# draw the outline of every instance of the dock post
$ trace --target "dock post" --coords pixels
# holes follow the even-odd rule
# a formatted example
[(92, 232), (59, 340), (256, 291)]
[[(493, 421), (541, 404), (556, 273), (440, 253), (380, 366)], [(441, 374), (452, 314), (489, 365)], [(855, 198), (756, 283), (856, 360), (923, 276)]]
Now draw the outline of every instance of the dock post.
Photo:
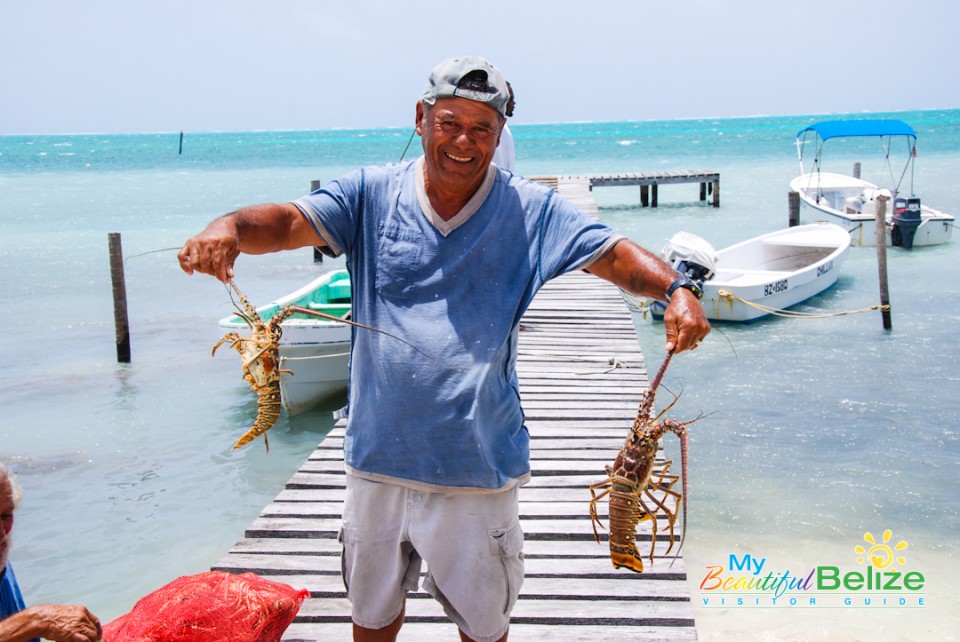
[[(323, 254), (317, 247), (313, 247), (313, 259), (315, 263), (319, 263), (323, 261)], [(311, 180), (310, 189), (311, 193), (319, 189), (320, 189), (321, 183), (319, 179)]]
[(699, 187), (700, 185), (699, 200), (702, 201), (706, 201), (706, 186), (707, 186), (706, 182), (700, 182)]
[(713, 181), (713, 207), (718, 208), (720, 207), (719, 200), (719, 178)]
[(799, 225), (800, 211), (800, 196), (798, 192), (794, 191), (790, 191), (788, 194), (788, 227), (793, 227)]
[(879, 278), (881, 310), (884, 330), (892, 330), (891, 314), (889, 307), (889, 296), (887, 272), (886, 233), (886, 227), (885, 216), (887, 203), (889, 197), (884, 195), (877, 197), (878, 205), (876, 211), (876, 240)]
[(119, 363), (130, 363), (131, 357), (129, 328), (121, 243), (120, 233), (109, 233), (108, 237), (112, 287), (114, 306), (115, 328), (117, 352), (117, 359)]
[(853, 177), (859, 179), (860, 179), (861, 175), (861, 163), (859, 162), (854, 162), (853, 169)]
[(640, 187), (641, 207), (648, 207), (649, 203), (649, 187), (646, 185), (641, 185)]
[(651, 207), (655, 209), (658, 205), (658, 185), (655, 181), (651, 186)]

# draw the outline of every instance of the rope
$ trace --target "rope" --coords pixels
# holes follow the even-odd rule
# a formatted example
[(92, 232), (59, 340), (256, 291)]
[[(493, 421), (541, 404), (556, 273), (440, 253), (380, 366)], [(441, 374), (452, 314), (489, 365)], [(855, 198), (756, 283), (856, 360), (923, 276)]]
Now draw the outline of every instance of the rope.
[(141, 257), (149, 254), (156, 253), (172, 251), (177, 251), (181, 249), (181, 247), (173, 247), (169, 248), (165, 248), (152, 250), (145, 252), (125, 257), (124, 261), (125, 265), (127, 261), (133, 258)]
[[(878, 310), (889, 310), (891, 305), (874, 305), (864, 309), (829, 313), (811, 313), (778, 309), (749, 301), (722, 289), (718, 291), (719, 297), (738, 301), (766, 313), (787, 318), (824, 318), (849, 315), (870, 312)], [(650, 307), (646, 300), (638, 299), (626, 291), (621, 291), (629, 308), (642, 315), (645, 320)]]
[(416, 132), (416, 128), (415, 127), (410, 136), (398, 162), (402, 162), (403, 159), (408, 150)]
[(890, 305), (874, 305), (864, 309), (829, 313), (811, 313), (776, 309), (771, 307), (749, 301), (735, 295), (725, 290), (720, 289), (718, 293), (720, 297), (738, 301), (761, 311), (777, 316), (789, 318), (825, 318), (849, 315), (863, 313), (878, 310), (890, 310)]
[(349, 351), (347, 352), (337, 353), (299, 357), (290, 357), (284, 356), (280, 358), (282, 362), (315, 360), (329, 358), (340, 358), (349, 356)]
[(620, 292), (629, 310), (640, 314), (645, 321), (649, 310), (649, 306), (647, 300), (638, 298), (628, 291), (621, 289)]

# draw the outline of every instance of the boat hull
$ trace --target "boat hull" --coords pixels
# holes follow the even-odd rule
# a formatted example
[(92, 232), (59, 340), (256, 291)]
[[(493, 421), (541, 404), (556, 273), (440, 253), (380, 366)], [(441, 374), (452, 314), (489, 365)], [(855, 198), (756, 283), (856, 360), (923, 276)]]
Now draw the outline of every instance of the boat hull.
[(291, 372), (282, 375), (280, 382), (282, 406), (288, 416), (294, 416), (308, 410), (345, 392), (347, 388), (347, 380), (343, 373), (348, 372), (349, 360), (349, 342), (344, 345), (331, 346), (327, 349), (311, 349), (300, 357), (281, 349), (280, 368)]
[[(822, 173), (818, 175), (806, 174), (796, 177), (790, 184), (790, 189), (800, 195), (801, 208), (800, 217), (805, 222), (824, 222), (838, 225), (849, 231), (852, 246), (876, 247), (876, 199), (879, 189), (875, 184), (849, 176), (829, 173)], [(951, 240), (955, 217), (921, 204), (920, 223), (913, 235), (912, 246), (928, 246), (944, 244)], [(894, 246), (894, 239), (892, 231), (893, 199), (886, 204), (885, 225), (885, 242), (888, 247)]]
[[(771, 310), (787, 310), (823, 292), (835, 284), (841, 267), (848, 254), (850, 246), (849, 234), (839, 226), (819, 223), (785, 229), (750, 239), (719, 251), (715, 275), (703, 283), (703, 295), (701, 302), (707, 317), (712, 321), (746, 323), (769, 316)], [(650, 308), (656, 318), (662, 318), (666, 305), (662, 302), (657, 302)]]

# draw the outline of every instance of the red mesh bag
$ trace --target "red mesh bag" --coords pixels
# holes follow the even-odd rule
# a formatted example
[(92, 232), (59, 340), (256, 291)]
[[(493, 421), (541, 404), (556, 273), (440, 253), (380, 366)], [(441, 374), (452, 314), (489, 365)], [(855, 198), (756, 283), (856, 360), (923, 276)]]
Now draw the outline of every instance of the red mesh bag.
[(103, 642), (277, 642), (293, 620), (303, 601), (310, 594), (306, 589), (297, 590), (288, 585), (268, 580), (251, 573), (239, 575), (213, 571), (179, 578), (140, 599), (129, 613), (118, 618), (103, 627)]

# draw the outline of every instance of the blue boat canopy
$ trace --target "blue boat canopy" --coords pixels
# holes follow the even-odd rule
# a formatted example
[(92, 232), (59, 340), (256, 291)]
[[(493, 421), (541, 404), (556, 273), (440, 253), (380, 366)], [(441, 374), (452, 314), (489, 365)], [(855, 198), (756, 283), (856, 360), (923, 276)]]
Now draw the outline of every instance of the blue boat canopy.
[(809, 131), (816, 132), (823, 141), (836, 137), (902, 136), (908, 136), (916, 138), (916, 134), (911, 126), (899, 120), (893, 120), (871, 119), (872, 120), (850, 120), (826, 121), (814, 124), (797, 133), (798, 138)]

